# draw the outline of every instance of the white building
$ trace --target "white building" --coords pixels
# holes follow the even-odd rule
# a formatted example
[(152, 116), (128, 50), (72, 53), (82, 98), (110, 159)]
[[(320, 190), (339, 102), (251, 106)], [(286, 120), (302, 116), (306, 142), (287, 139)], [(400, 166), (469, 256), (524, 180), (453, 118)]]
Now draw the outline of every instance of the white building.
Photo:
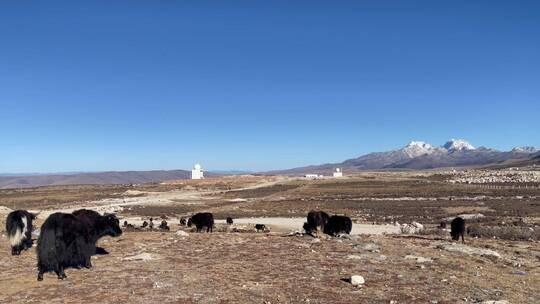
[(192, 179), (204, 179), (204, 176), (203, 171), (200, 164), (195, 164), (194, 168), (192, 169), (191, 178)]
[(333, 177), (336, 178), (343, 177), (343, 173), (341, 169), (342, 168), (335, 168), (335, 171), (333, 173)]

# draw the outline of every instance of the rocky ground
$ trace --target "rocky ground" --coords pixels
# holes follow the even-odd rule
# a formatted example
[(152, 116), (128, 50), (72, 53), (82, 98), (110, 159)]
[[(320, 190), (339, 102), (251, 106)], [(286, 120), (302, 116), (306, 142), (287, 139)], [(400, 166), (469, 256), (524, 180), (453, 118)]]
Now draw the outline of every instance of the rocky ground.
[[(279, 234), (247, 233), (177, 234), (173, 232), (126, 232), (122, 237), (104, 239), (100, 244), (112, 254), (93, 257), (94, 268), (87, 270), (69, 270), (67, 279), (59, 282), (53, 274), (46, 275), (43, 282), (36, 282), (35, 254), (33, 249), (17, 257), (10, 256), (5, 238), (0, 239), (0, 265), (2, 266), (0, 296), (1, 303), (145, 303), (157, 301), (163, 303), (431, 303), (480, 302), (490, 300), (506, 300), (512, 303), (537, 303), (540, 299), (540, 244), (487, 240), (468, 240), (466, 245), (451, 245), (448, 241), (434, 237), (376, 236), (363, 236), (350, 239), (334, 238), (315, 239), (309, 236), (286, 236)], [(348, 280), (353, 275), (363, 276), (365, 283), (355, 288)]]
[[(255, 177), (244, 180), (224, 179), (157, 185), (91, 187), (87, 186), (54, 187), (0, 191), (0, 224), (4, 226), (5, 214), (18, 206), (40, 212), (37, 227), (52, 212), (60, 210), (67, 212), (84, 207), (117, 213), (119, 217), (138, 223), (151, 217), (165, 217), (171, 227), (171, 232), (128, 230), (120, 238), (105, 238), (99, 243), (112, 254), (93, 257), (93, 269), (67, 270), (68, 280), (59, 281), (50, 273), (43, 282), (36, 282), (36, 260), (34, 248), (14, 258), (4, 234), (0, 238), (0, 303), (147, 303), (152, 300), (167, 303), (478, 303), (495, 300), (511, 303), (540, 303), (540, 244), (536, 232), (540, 223), (540, 190), (533, 188), (507, 189), (490, 189), (447, 183), (448, 176), (429, 173), (367, 173), (356, 177), (337, 180), (308, 181), (301, 179)], [(255, 233), (248, 225), (234, 224), (236, 229), (228, 228), (220, 221), (213, 234), (198, 234), (178, 225), (178, 218), (200, 211), (212, 211), (219, 220), (227, 217), (281, 217), (292, 218), (305, 215), (311, 208), (350, 215), (363, 233), (371, 233), (366, 224), (392, 225), (395, 220), (401, 223), (421, 222), (426, 228), (421, 235), (354, 235), (349, 238), (314, 238), (310, 236), (288, 235), (288, 230), (270, 226), (270, 233)], [(464, 245), (449, 242), (448, 233), (435, 228), (440, 221), (461, 214), (469, 214), (468, 224), (483, 228), (475, 233), (490, 233), (488, 237), (475, 238), (467, 237)], [(508, 228), (534, 232), (515, 239)], [(361, 276), (365, 282), (355, 287), (349, 280), (353, 276)], [(353, 283), (363, 280), (355, 277)]]

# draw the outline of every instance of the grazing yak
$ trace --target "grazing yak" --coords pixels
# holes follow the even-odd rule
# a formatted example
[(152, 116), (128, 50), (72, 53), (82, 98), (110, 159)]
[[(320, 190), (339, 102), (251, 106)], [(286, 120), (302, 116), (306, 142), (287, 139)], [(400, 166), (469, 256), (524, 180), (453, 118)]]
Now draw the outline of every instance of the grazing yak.
[[(92, 210), (85, 209), (81, 209), (71, 213), (74, 215), (88, 227), (88, 230), (92, 238), (92, 242), (96, 243), (102, 237), (108, 235), (113, 236), (117, 236), (122, 234), (120, 227), (112, 233), (108, 233), (104, 231), (101, 232), (97, 230), (102, 226), (104, 221), (110, 220), (112, 226), (116, 222), (119, 226), (119, 222), (115, 215), (107, 214), (103, 216), (97, 212)], [(106, 250), (100, 247), (96, 247), (96, 254), (100, 254), (104, 255), (109, 253)], [(116, 233), (118, 235), (112, 235)]]
[(38, 274), (38, 281), (43, 280), (43, 273), (54, 271), (59, 279), (66, 278), (64, 270), (70, 268), (92, 267), (91, 260), (91, 256), (97, 253), (107, 253), (104, 249), (96, 250), (96, 243), (99, 238), (108, 235), (114, 237), (118, 236), (122, 234), (119, 224), (119, 220), (113, 215), (97, 215), (88, 210), (79, 210), (72, 214), (60, 213), (51, 214), (42, 225), (37, 244)]
[(266, 226), (263, 224), (257, 224), (256, 223), (255, 228), (257, 232), (262, 231), (264, 232), (266, 230)]
[(151, 231), (154, 227), (153, 218), (150, 218), (149, 221), (149, 228)]
[(214, 220), (212, 213), (198, 213), (189, 218), (188, 223), (187, 222), (188, 227), (192, 227), (192, 225), (196, 225), (197, 232), (201, 232), (204, 226), (205, 228), (206, 226), (206, 232), (213, 232)]
[(167, 222), (164, 220), (163, 219), (159, 227), (160, 230), (169, 231), (170, 229)]
[(320, 230), (324, 231), (324, 228), (328, 221), (330, 217), (328, 214), (322, 211), (315, 211), (313, 210), (308, 213), (307, 218), (307, 223), (305, 223), (303, 227), (306, 232), (310, 234), (314, 232), (318, 232)]
[(466, 230), (465, 225), (465, 221), (464, 219), (460, 217), (456, 217), (451, 223), (451, 229), (450, 233), (451, 237), (454, 241), (459, 241), (459, 238), (461, 235), (462, 243), (464, 243), (464, 235)]
[(188, 225), (187, 224), (186, 218), (182, 217), (180, 220), (180, 225), (184, 226)]
[(143, 221), (143, 223), (141, 227), (142, 228), (146, 228), (148, 226), (148, 222), (147, 221)]
[(344, 233), (349, 235), (352, 229), (352, 222), (350, 218), (346, 216), (344, 216), (334, 215), (329, 218), (324, 228), (323, 232), (326, 234), (333, 236), (336, 236)]
[(31, 248), (33, 244), (31, 237), (32, 229), (32, 222), (37, 216), (25, 210), (17, 210), (8, 214), (6, 221), (6, 230), (7, 234), (11, 247), (11, 255), (20, 255), (21, 251)]
[(228, 225), (232, 225), (233, 224), (233, 220), (232, 217), (228, 217), (226, 218), (226, 222)]

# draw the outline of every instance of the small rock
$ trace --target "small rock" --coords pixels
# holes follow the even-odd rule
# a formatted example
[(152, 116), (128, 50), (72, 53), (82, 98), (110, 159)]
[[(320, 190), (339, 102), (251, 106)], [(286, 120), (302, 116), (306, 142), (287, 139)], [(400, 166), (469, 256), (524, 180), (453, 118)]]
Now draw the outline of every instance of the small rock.
[(489, 249), (477, 248), (461, 244), (453, 243), (446, 243), (444, 244), (440, 244), (436, 246), (436, 248), (452, 252), (457, 252), (466, 254), (471, 255), (476, 255), (491, 258), (499, 259), (501, 256), (499, 253)]
[(406, 258), (404, 259), (415, 259), (417, 263), (430, 263), (434, 261), (430, 258), (421, 257), (421, 256), (408, 255), (404, 257)]
[(182, 230), (178, 230), (175, 234), (179, 236), (188, 236), (190, 235), (186, 232)]
[(350, 283), (354, 286), (360, 286), (364, 284), (365, 282), (365, 280), (363, 276), (357, 275), (352, 275), (350, 279)]
[(380, 252), (380, 246), (374, 243), (368, 243), (364, 244), (354, 244), (353, 247), (354, 248), (371, 252)]
[(133, 260), (148, 261), (157, 259), (158, 257), (149, 253), (143, 253), (133, 256), (124, 258), (124, 260), (128, 260), (129, 261)]

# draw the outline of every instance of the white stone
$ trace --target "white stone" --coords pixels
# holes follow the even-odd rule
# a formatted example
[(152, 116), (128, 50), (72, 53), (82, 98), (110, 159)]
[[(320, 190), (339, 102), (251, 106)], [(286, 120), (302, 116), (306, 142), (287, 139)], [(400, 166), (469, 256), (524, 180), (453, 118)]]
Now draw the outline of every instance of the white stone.
[(352, 277), (351, 275), (350, 281), (353, 286), (360, 286), (364, 284), (365, 282), (365, 280), (363, 276), (357, 275), (353, 275)]
[(190, 235), (186, 232), (182, 230), (178, 230), (175, 234), (179, 236), (188, 236)]

